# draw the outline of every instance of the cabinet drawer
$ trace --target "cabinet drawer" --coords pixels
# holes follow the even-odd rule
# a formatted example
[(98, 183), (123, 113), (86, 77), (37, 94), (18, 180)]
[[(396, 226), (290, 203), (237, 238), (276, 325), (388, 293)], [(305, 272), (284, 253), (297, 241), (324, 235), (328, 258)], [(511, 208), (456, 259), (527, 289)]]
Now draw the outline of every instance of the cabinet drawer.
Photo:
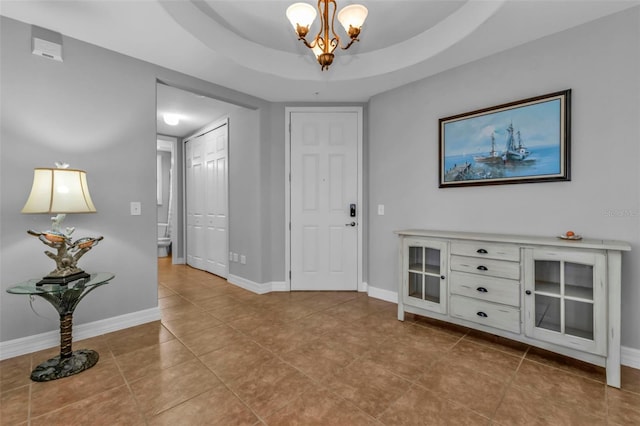
[(519, 280), (520, 276), (520, 264), (517, 262), (506, 261), (490, 259), (484, 259), (471, 257), (457, 256), (452, 255), (450, 259), (451, 261), (451, 270), (503, 278)]
[(520, 310), (514, 307), (487, 302), (456, 295), (451, 295), (450, 302), (451, 314), (452, 316), (476, 323), (516, 333), (520, 333)]
[(520, 248), (516, 245), (469, 241), (465, 242), (453, 241), (451, 244), (451, 253), (464, 256), (514, 261), (520, 261)]
[(520, 286), (519, 281), (482, 275), (459, 272), (452, 272), (450, 276), (450, 289), (452, 293), (487, 301), (511, 305), (511, 306), (520, 307)]

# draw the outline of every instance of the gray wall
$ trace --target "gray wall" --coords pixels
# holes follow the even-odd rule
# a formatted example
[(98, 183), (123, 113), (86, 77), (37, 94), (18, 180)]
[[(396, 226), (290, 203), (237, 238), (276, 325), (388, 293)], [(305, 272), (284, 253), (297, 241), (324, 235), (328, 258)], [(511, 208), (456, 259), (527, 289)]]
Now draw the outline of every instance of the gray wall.
[[(2, 100), (1, 155), (0, 163), (2, 219), (1, 260), (1, 337), (3, 341), (57, 329), (57, 314), (45, 301), (36, 300), (35, 309), (49, 320), (38, 317), (30, 310), (27, 297), (6, 294), (6, 288), (20, 281), (45, 275), (55, 267), (54, 262), (43, 254), (45, 246), (35, 238), (26, 234), (27, 229), (44, 230), (50, 227), (49, 214), (25, 215), (20, 213), (30, 189), (34, 167), (54, 167), (54, 162), (62, 160), (87, 171), (90, 190), (98, 214), (67, 215), (66, 226), (76, 226), (75, 237), (104, 235), (104, 240), (80, 260), (79, 265), (88, 271), (113, 271), (118, 276), (111, 284), (97, 290), (79, 305), (73, 321), (77, 324), (156, 307), (157, 258), (155, 235), (156, 231), (155, 160), (155, 80), (150, 65), (64, 37), (64, 63), (35, 56), (30, 53), (30, 26), (2, 18), (1, 73)], [(141, 201), (142, 216), (129, 216), (129, 201)]]
[[(571, 229), (588, 237), (626, 240), (632, 244), (633, 251), (623, 255), (622, 345), (640, 349), (640, 285), (640, 264), (637, 260), (640, 240), (639, 142), (640, 92), (640, 9), (636, 8), (478, 61), (374, 97), (369, 103), (369, 194), (370, 200), (369, 285), (396, 292), (397, 274), (397, 240), (392, 231), (405, 228), (420, 228), (554, 236)], [(438, 189), (438, 119), (452, 115), (568, 88), (572, 88), (572, 181), (563, 182)], [(377, 216), (377, 204), (386, 204), (385, 216)]]
[(261, 172), (264, 166), (261, 162), (262, 150), (262, 144), (259, 136), (260, 132), (259, 111), (245, 108), (237, 108), (229, 114), (229, 234), (229, 250), (246, 256), (247, 263), (231, 262), (229, 272), (234, 275), (259, 283), (269, 280), (263, 277), (262, 266), (262, 242), (264, 237), (261, 217), (264, 207), (261, 202), (262, 192)]
[[(62, 160), (87, 171), (90, 190), (99, 213), (67, 216), (66, 224), (77, 228), (73, 237), (104, 235), (104, 240), (80, 260), (80, 266), (89, 271), (112, 271), (116, 273), (114, 281), (86, 298), (77, 308), (73, 323), (80, 324), (157, 307), (156, 174), (156, 81), (160, 80), (180, 88), (255, 109), (248, 114), (251, 123), (242, 129), (243, 112), (230, 118), (238, 124), (229, 130), (239, 136), (232, 149), (230, 176), (232, 188), (243, 192), (247, 198), (233, 197), (230, 209), (240, 215), (230, 223), (231, 247), (241, 247), (254, 262), (235, 274), (257, 282), (271, 280), (262, 276), (260, 246), (250, 246), (270, 232), (261, 227), (261, 164), (269, 164), (261, 159), (259, 128), (269, 104), (256, 98), (63, 36), (64, 63), (31, 55), (31, 26), (1, 16), (0, 82), (1, 86), (0, 174), (0, 342), (58, 329), (57, 315), (45, 301), (36, 300), (34, 307), (45, 319), (36, 316), (30, 309), (27, 297), (7, 294), (6, 289), (16, 282), (45, 275), (55, 267), (54, 262), (43, 254), (45, 247), (35, 238), (26, 234), (27, 229), (45, 230), (50, 226), (49, 215), (24, 215), (20, 213), (30, 190), (34, 167), (54, 167), (54, 162)], [(130, 201), (141, 201), (142, 216), (129, 216)]]

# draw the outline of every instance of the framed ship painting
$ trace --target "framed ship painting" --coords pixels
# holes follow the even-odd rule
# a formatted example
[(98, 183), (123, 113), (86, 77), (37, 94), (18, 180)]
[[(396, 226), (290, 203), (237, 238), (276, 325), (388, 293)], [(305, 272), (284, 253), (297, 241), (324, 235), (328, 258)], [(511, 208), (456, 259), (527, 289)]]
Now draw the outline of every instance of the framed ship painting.
[(570, 103), (571, 89), (444, 118), (439, 120), (439, 188), (450, 187), (526, 183), (570, 180)]

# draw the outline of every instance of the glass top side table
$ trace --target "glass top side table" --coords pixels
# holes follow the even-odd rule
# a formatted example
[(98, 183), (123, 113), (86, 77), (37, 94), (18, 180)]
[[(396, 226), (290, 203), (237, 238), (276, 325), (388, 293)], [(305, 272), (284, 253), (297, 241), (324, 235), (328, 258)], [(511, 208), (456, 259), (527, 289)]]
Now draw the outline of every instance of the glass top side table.
[(106, 272), (92, 273), (89, 277), (76, 280), (63, 285), (52, 284), (36, 285), (40, 280), (40, 278), (33, 279), (19, 283), (7, 290), (8, 293), (43, 297), (57, 310), (60, 317), (60, 355), (46, 361), (37, 366), (31, 373), (31, 380), (40, 382), (53, 380), (73, 375), (92, 367), (97, 363), (99, 356), (96, 351), (85, 349), (72, 351), (72, 323), (73, 313), (78, 304), (89, 292), (107, 283), (114, 278), (115, 274)]

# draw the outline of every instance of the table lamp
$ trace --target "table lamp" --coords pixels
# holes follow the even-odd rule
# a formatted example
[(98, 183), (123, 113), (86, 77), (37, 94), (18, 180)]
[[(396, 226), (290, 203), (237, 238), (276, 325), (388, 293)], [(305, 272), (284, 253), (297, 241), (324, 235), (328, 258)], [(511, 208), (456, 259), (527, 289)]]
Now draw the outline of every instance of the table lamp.
[(21, 213), (38, 214), (58, 214), (52, 220), (51, 228), (46, 231), (27, 230), (29, 234), (37, 237), (46, 245), (57, 252), (45, 251), (45, 254), (56, 262), (56, 269), (52, 271), (36, 285), (50, 284), (65, 285), (70, 282), (90, 276), (76, 265), (78, 260), (104, 237), (87, 237), (72, 241), (71, 235), (75, 229), (68, 227), (62, 230), (62, 223), (67, 213), (95, 213), (96, 210), (89, 193), (85, 170), (70, 169), (67, 163), (56, 163), (57, 168), (35, 168), (32, 188), (28, 199)]

